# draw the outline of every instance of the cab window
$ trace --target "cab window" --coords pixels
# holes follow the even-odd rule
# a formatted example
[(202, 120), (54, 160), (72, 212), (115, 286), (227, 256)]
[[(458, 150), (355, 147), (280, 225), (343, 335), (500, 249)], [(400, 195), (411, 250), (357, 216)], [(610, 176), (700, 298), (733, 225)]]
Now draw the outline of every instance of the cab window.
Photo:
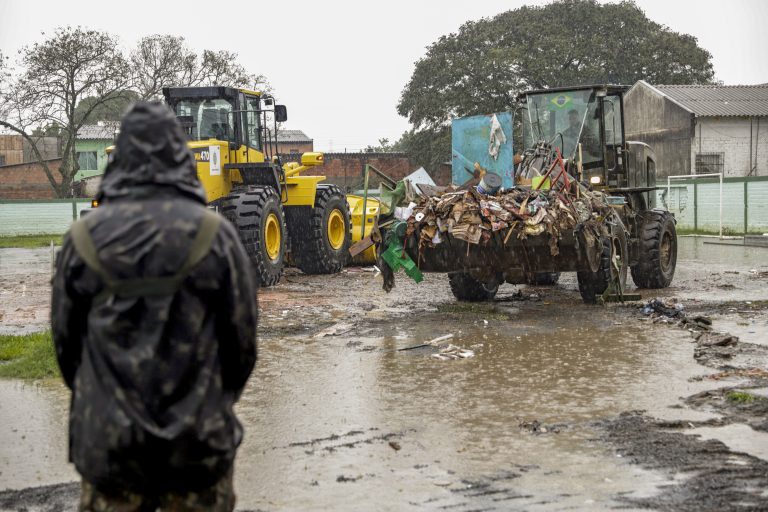
[(245, 111), (243, 114), (244, 124), (243, 131), (245, 141), (249, 147), (262, 151), (261, 132), (261, 121), (259, 113), (260, 109), (260, 101), (258, 97), (244, 95), (240, 97)]

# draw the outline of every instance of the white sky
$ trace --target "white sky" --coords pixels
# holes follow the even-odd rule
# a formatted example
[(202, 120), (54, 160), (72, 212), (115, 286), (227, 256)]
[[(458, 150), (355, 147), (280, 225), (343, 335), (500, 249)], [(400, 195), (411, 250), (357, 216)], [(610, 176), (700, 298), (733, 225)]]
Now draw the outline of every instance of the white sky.
[[(165, 33), (183, 36), (194, 50), (223, 49), (238, 52), (241, 62), (249, 71), (266, 75), (274, 87), (279, 100), (288, 106), (289, 120), (285, 128), (300, 129), (315, 140), (316, 151), (356, 151), (385, 137), (395, 141), (409, 125), (395, 110), (398, 99), (413, 70), (414, 62), (425, 54), (426, 47), (442, 35), (456, 31), (463, 22), (489, 16), (527, 4), (540, 4), (548, 2), (513, 0), (472, 0), (464, 2), (413, 0), (357, 1), (336, 0), (265, 2), (132, 0), (128, 2), (0, 0), (0, 48), (13, 58), (20, 47), (44, 39), (43, 34), (63, 25), (79, 25), (116, 34), (127, 50), (146, 34)], [(698, 38), (700, 45), (711, 52), (717, 78), (727, 84), (768, 83), (768, 0), (637, 0), (650, 19)]]

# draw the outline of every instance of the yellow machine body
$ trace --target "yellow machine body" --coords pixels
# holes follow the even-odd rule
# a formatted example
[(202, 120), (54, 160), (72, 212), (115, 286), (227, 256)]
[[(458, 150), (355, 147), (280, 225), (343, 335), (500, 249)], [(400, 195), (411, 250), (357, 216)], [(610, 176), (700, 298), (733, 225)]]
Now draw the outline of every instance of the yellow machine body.
[[(244, 183), (237, 164), (248, 163), (265, 163), (265, 158), (262, 152), (244, 145), (237, 149), (229, 149), (229, 142), (215, 139), (202, 141), (190, 141), (189, 146), (192, 151), (196, 161), (198, 176), (207, 194), (207, 200), (210, 204), (230, 194), (233, 186)], [(284, 165), (285, 179), (282, 201), (284, 206), (314, 206), (317, 184), (325, 180), (326, 176), (302, 176), (297, 174), (314, 166), (323, 165), (323, 153), (303, 153), (301, 165), (293, 162)]]
[[(375, 221), (380, 209), (380, 202), (378, 199), (369, 197), (364, 200), (363, 196), (347, 194), (347, 201), (350, 210), (351, 226), (351, 243), (353, 244), (368, 236), (373, 228)], [(376, 255), (375, 246), (372, 246), (367, 249), (353, 258), (352, 262), (359, 265), (372, 265), (376, 263)], [(365, 201), (365, 215), (363, 215), (363, 205)]]

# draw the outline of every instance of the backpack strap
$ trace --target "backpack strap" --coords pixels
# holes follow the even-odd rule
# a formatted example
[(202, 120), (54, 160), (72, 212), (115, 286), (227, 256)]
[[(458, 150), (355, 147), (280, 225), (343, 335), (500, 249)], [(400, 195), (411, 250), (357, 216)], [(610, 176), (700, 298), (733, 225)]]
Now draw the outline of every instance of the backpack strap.
[(72, 224), (71, 235), (76, 250), (88, 266), (104, 280), (105, 289), (95, 298), (95, 302), (100, 302), (116, 295), (122, 297), (130, 298), (173, 295), (180, 287), (193, 268), (205, 258), (210, 251), (221, 222), (221, 217), (212, 211), (206, 209), (196, 235), (193, 241), (187, 258), (177, 273), (172, 276), (162, 277), (151, 277), (116, 280), (109, 275), (99, 261), (96, 249), (87, 227), (81, 219)]
[(70, 230), (70, 235), (75, 249), (78, 254), (84, 261), (89, 268), (98, 274), (108, 287), (115, 281), (106, 271), (99, 260), (97, 251), (94, 244), (87, 225), (84, 219), (79, 219), (72, 224)]

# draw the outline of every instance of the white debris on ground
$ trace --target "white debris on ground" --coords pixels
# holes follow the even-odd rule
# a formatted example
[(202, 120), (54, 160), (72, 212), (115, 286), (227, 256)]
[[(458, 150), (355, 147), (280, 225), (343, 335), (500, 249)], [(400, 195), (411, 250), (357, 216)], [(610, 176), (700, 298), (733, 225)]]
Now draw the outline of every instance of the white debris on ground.
[(448, 334), (426, 342), (426, 345), (436, 346), (439, 350), (438, 353), (432, 354), (432, 358), (443, 360), (454, 360), (474, 357), (474, 351), (460, 347), (450, 343), (441, 343), (453, 339), (454, 335), (452, 334)]

